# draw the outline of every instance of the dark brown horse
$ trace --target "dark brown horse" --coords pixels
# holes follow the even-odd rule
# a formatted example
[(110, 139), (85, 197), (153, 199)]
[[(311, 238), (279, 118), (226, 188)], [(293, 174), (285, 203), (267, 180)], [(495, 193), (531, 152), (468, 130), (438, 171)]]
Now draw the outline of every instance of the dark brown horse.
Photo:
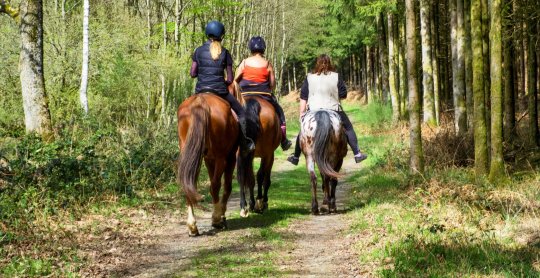
[[(272, 104), (261, 97), (253, 95), (244, 95), (248, 136), (254, 140), (256, 144), (255, 151), (245, 156), (238, 155), (237, 169), (238, 181), (240, 185), (240, 206), (241, 210), (240, 215), (247, 218), (249, 210), (261, 213), (268, 207), (268, 193), (271, 183), (271, 172), (274, 161), (274, 151), (280, 144), (281, 140), (280, 123), (275, 110)], [(253, 169), (253, 162), (255, 157), (261, 158), (261, 162), (260, 167), (257, 173), (257, 184), (258, 188), (256, 202), (254, 194), (255, 179)], [(250, 201), (248, 211), (245, 193), (246, 189), (249, 189)]]
[[(188, 214), (187, 225), (190, 236), (195, 236), (199, 234), (194, 213), (194, 207), (201, 198), (196, 187), (202, 159), (203, 157), (211, 182), (210, 191), (214, 208), (212, 216), (212, 226), (216, 228), (222, 228), (226, 226), (225, 214), (227, 202), (231, 193), (233, 173), (236, 160), (236, 151), (238, 147), (238, 124), (233, 116), (229, 104), (218, 96), (211, 94), (197, 94), (185, 100), (178, 109), (178, 132), (180, 149), (181, 153), (178, 165), (178, 177), (186, 196)], [(224, 174), (224, 191), (220, 201), (219, 194), (221, 187), (221, 179)]]
[(335, 112), (331, 110), (318, 110), (309, 112), (303, 117), (302, 122), (300, 140), (302, 150), (306, 158), (307, 167), (310, 174), (312, 189), (312, 214), (319, 214), (317, 198), (317, 177), (315, 171), (315, 163), (319, 169), (322, 179), (322, 187), (324, 194), (323, 204), (320, 209), (324, 211), (337, 212), (335, 194), (338, 178), (342, 177), (339, 173), (342, 166), (343, 160), (347, 152), (347, 142), (343, 127), (341, 123), (340, 116)]

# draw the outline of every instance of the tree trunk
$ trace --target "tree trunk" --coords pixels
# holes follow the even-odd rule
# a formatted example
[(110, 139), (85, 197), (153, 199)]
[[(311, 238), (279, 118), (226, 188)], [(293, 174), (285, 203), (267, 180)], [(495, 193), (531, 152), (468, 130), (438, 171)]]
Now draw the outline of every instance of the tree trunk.
[(423, 173), (424, 169), (424, 163), (422, 147), (421, 127), (420, 118), (421, 107), (419, 97), (417, 73), (417, 46), (416, 17), (415, 13), (414, 0), (406, 0), (406, 18), (407, 56), (408, 87), (409, 89), (409, 108), (410, 138), (410, 164), (411, 172), (416, 173)]
[(484, 79), (484, 69), (482, 33), (482, 10), (481, 0), (472, 0), (471, 5), (471, 31), (473, 54), (473, 82), (474, 108), (474, 131), (475, 153), (475, 166), (476, 176), (484, 175), (487, 173), (488, 163), (487, 135), (485, 106)]
[[(441, 86), (440, 81), (439, 58), (439, 37), (438, 33), (435, 28), (437, 23), (435, 19), (438, 17), (437, 10), (432, 8), (430, 19), (431, 21), (430, 28), (432, 43), (432, 58), (433, 78), (434, 100), (435, 117), (437, 125), (441, 124), (440, 123), (440, 96)], [(437, 5), (435, 2), (435, 7)]]
[(491, 98), (491, 149), (490, 172), (489, 177), (492, 182), (497, 181), (500, 177), (504, 175), (503, 146), (503, 117), (502, 110), (503, 106), (502, 99), (503, 94), (502, 89), (502, 75), (501, 71), (502, 65), (502, 25), (501, 20), (502, 0), (492, 0), (491, 8), (490, 33), (490, 48)]
[(53, 134), (51, 118), (48, 106), (48, 102), (45, 85), (43, 66), (43, 5), (42, 0), (24, 0), (20, 6), (20, 18), (21, 22), (20, 27), (21, 42), (20, 61), (20, 75), (26, 132), (36, 132), (42, 136), (46, 140), (52, 139)]
[(84, 9), (83, 16), (83, 40), (82, 63), (81, 83), (80, 90), (80, 100), (81, 106), (87, 115), (89, 110), (88, 103), (87, 93), (88, 83), (89, 58), (89, 13), (90, 7), (89, 0), (84, 0), (83, 9)]
[(473, 76), (472, 69), (472, 57), (471, 34), (471, 29), (470, 10), (471, 6), (470, 4), (470, 0), (464, 0), (464, 29), (465, 59), (465, 88), (466, 96), (465, 95), (466, 102), (466, 106), (468, 123), (468, 127), (472, 128), (474, 120), (474, 113), (472, 85)]
[(367, 86), (366, 101), (369, 105), (373, 100), (372, 99), (374, 94), (373, 85), (373, 78), (374, 74), (373, 70), (372, 51), (372, 47), (368, 46), (366, 46), (366, 54), (367, 66), (366, 70), (367, 74)]
[(398, 22), (399, 28), (398, 27), (399, 33), (399, 52), (398, 50), (399, 58), (399, 82), (400, 110), (400, 114), (402, 118), (407, 117), (408, 113), (408, 89), (406, 84), (408, 84), (407, 79), (407, 62), (405, 58), (406, 44), (405, 25)]
[(391, 11), (388, 14), (388, 42), (389, 64), (389, 86), (391, 98), (393, 121), (397, 122), (400, 118), (399, 95), (397, 83), (398, 74), (397, 63), (397, 48), (395, 36), (395, 26), (394, 15)]
[(465, 98), (465, 71), (464, 48), (463, 0), (450, 0), (451, 7), (452, 43), (452, 57), (453, 65), (452, 69), (453, 75), (453, 100), (455, 115), (455, 131), (458, 136), (463, 136), (467, 130), (467, 122)]
[[(516, 122), (515, 115), (515, 111), (514, 68), (513, 66), (514, 62), (514, 55), (515, 51), (513, 51), (512, 46), (512, 37), (508, 36), (507, 38), (503, 38), (504, 44), (503, 49), (504, 53), (503, 58), (504, 80), (503, 78), (504, 86), (504, 111), (503, 115), (504, 121), (504, 132), (507, 142), (511, 142), (515, 134), (515, 126)], [(512, 29), (509, 21), (506, 25), (506, 31), (510, 34)]]
[(423, 106), (424, 110), (423, 117), (424, 122), (432, 125), (436, 125), (434, 98), (433, 75), (433, 71), (432, 52), (431, 43), (430, 12), (430, 8), (431, 4), (429, 0), (420, 0), (420, 11), (422, 46), (422, 73), (423, 95)]
[(389, 88), (389, 74), (388, 65), (389, 67), (388, 58), (388, 47), (386, 44), (387, 40), (385, 26), (384, 22), (385, 18), (382, 12), (379, 16), (378, 24), (379, 34), (379, 47), (378, 45), (379, 53), (379, 60), (380, 84), (380, 101), (386, 103), (388, 98)]
[(536, 34), (535, 22), (528, 22), (527, 27), (528, 35), (525, 39), (527, 43), (525, 47), (527, 54), (527, 59), (526, 57), (527, 64), (526, 69), (527, 75), (526, 88), (526, 92), (528, 103), (529, 125), (529, 141), (531, 145), (536, 146), (538, 145), (538, 131), (539, 133), (538, 124), (537, 99), (536, 81), (537, 75), (536, 73), (537, 69), (536, 61), (535, 36), (532, 34)]
[[(485, 106), (486, 120), (487, 142), (488, 150), (490, 149), (491, 140), (491, 119), (490, 108), (491, 104), (490, 99), (490, 64), (489, 37), (489, 7), (488, 0), (482, 0), (482, 25), (483, 47), (484, 69), (484, 80)], [(490, 153), (488, 152), (488, 163)]]

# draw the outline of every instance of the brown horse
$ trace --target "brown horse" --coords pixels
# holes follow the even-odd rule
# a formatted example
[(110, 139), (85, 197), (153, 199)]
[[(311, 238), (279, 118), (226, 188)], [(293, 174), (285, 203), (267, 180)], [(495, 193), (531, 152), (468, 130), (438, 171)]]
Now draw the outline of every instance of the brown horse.
[[(178, 128), (179, 144), (181, 152), (178, 165), (178, 178), (183, 187), (186, 197), (188, 214), (187, 225), (190, 237), (199, 235), (194, 214), (194, 207), (201, 198), (196, 187), (202, 159), (203, 157), (211, 182), (210, 191), (214, 208), (212, 216), (212, 226), (216, 228), (224, 228), (226, 224), (225, 214), (227, 202), (231, 193), (233, 173), (236, 160), (236, 151), (238, 147), (238, 137), (239, 127), (231, 111), (229, 104), (218, 96), (209, 93), (194, 95), (184, 101), (178, 109)], [(221, 179), (224, 174), (224, 191), (220, 201), (219, 194), (221, 186)]]
[(317, 198), (317, 177), (315, 171), (315, 163), (318, 167), (323, 181), (322, 187), (324, 194), (323, 204), (320, 209), (324, 211), (337, 212), (335, 194), (338, 179), (342, 175), (338, 173), (342, 166), (343, 160), (347, 152), (347, 141), (339, 115), (335, 112), (331, 110), (318, 110), (308, 112), (302, 119), (301, 136), (300, 141), (303, 152), (306, 158), (307, 167), (310, 174), (312, 189), (312, 214), (319, 214)]
[[(259, 96), (245, 94), (244, 97), (246, 113), (247, 129), (248, 136), (254, 140), (256, 145), (255, 151), (245, 156), (238, 155), (237, 169), (238, 181), (240, 185), (240, 206), (241, 210), (240, 215), (247, 218), (249, 210), (261, 213), (268, 207), (268, 193), (271, 183), (271, 172), (274, 161), (274, 151), (280, 145), (281, 139), (280, 123), (275, 110), (271, 103)], [(257, 184), (258, 186), (256, 203), (254, 196), (255, 179), (253, 169), (253, 162), (255, 157), (261, 158), (261, 164), (257, 174)], [(250, 197), (249, 209), (248, 211), (245, 193), (246, 189), (249, 189)], [(237, 98), (239, 96), (237, 91)]]

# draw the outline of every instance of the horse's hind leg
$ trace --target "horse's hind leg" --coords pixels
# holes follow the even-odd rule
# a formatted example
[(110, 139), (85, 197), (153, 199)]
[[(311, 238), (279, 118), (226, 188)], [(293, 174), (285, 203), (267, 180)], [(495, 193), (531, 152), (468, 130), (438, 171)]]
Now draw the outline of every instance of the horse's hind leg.
[(262, 213), (263, 211), (262, 206), (263, 208), (263, 186), (265, 178), (264, 170), (263, 159), (261, 159), (261, 164), (256, 176), (257, 178), (257, 195), (256, 202), (254, 196), (255, 195), (251, 195), (252, 198), (253, 210), (258, 213)]
[(323, 212), (328, 212), (330, 211), (329, 207), (330, 199), (330, 192), (329, 185), (331, 177), (321, 174), (322, 178), (322, 182), (323, 198), (323, 203), (320, 209), (322, 213)]
[(306, 163), (308, 171), (310, 175), (310, 177), (312, 188), (312, 207), (311, 212), (314, 214), (318, 214), (319, 212), (317, 198), (317, 178), (315, 170), (315, 167), (313, 159), (311, 156), (306, 156)]
[[(331, 188), (330, 191), (330, 205), (329, 209), (330, 213), (335, 213), (337, 212), (336, 201), (336, 189), (338, 182), (339, 181), (335, 178), (331, 178), (333, 179), (330, 179), (330, 184)], [(343, 161), (342, 159), (336, 166), (334, 169), (337, 173), (341, 169)]]
[(333, 178), (333, 179), (330, 180), (331, 189), (330, 196), (329, 212), (331, 213), (335, 213), (337, 212), (336, 201), (336, 189), (338, 181), (338, 180)]
[(226, 229), (226, 219), (225, 215), (227, 207), (227, 203), (229, 199), (232, 189), (232, 183), (233, 175), (235, 164), (236, 157), (234, 151), (229, 157), (227, 160), (227, 163), (225, 167), (224, 178), (224, 189), (221, 201), (220, 203), (221, 207), (221, 211), (222, 215), (221, 216), (223, 223), (223, 224)]
[[(274, 156), (272, 153), (272, 155), (263, 159), (259, 171), (263, 177), (263, 183), (262, 181), (263, 188), (263, 192), (262, 201), (260, 198), (257, 200), (257, 204), (259, 208), (263, 211), (267, 209), (268, 207), (268, 192), (271, 185), (271, 172), (273, 165), (274, 160)], [(260, 186), (259, 189), (260, 191)]]
[(199, 232), (196, 223), (193, 206), (189, 200), (187, 200), (187, 222), (188, 232), (190, 237), (197, 236), (199, 235)]
[(214, 207), (214, 210), (212, 216), (212, 226), (215, 228), (224, 228), (224, 225), (222, 217), (223, 214), (222, 209), (223, 209), (219, 198), (219, 192), (221, 188), (221, 179), (223, 175), (226, 166), (226, 162), (223, 160), (217, 159), (210, 162), (206, 164), (214, 164), (213, 171), (211, 181), (211, 186), (210, 190)]

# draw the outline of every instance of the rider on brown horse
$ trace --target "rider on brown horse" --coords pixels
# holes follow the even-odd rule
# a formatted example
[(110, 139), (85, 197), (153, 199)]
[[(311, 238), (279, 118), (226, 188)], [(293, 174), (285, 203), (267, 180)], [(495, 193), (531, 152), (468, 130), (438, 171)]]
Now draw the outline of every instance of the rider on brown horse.
[(242, 136), (240, 141), (242, 152), (249, 152), (254, 150), (255, 146), (252, 139), (246, 136), (246, 129), (245, 110), (235, 97), (229, 93), (228, 87), (233, 81), (233, 60), (228, 50), (221, 45), (221, 41), (225, 33), (224, 25), (220, 22), (216, 21), (212, 21), (207, 24), (205, 31), (209, 40), (195, 50), (192, 59), (192, 64), (190, 74), (193, 78), (197, 77), (196, 93), (212, 93), (219, 96), (228, 102), (238, 117)]
[(282, 136), (281, 146), (283, 150), (289, 149), (292, 144), (286, 137), (286, 122), (284, 113), (282, 108), (278, 103), (272, 92), (275, 87), (275, 75), (274, 70), (270, 62), (265, 59), (264, 55), (266, 48), (265, 40), (259, 36), (250, 38), (249, 46), (252, 56), (245, 59), (239, 65), (235, 79), (240, 85), (242, 93), (246, 95), (256, 95), (270, 102), (274, 108), (280, 121)]
[[(347, 89), (341, 77), (335, 72), (335, 68), (332, 63), (328, 55), (323, 54), (317, 58), (315, 67), (312, 73), (308, 74), (301, 88), (300, 103), (300, 116), (302, 117), (308, 107), (310, 110), (327, 109), (334, 110), (339, 114), (344, 127), (348, 142), (353, 152), (356, 164), (366, 159), (367, 155), (360, 152), (358, 145), (357, 136), (349, 119), (341, 107), (340, 100), (347, 98)], [(294, 153), (286, 159), (295, 165), (298, 165), (301, 150), (298, 138), (297, 139)]]

